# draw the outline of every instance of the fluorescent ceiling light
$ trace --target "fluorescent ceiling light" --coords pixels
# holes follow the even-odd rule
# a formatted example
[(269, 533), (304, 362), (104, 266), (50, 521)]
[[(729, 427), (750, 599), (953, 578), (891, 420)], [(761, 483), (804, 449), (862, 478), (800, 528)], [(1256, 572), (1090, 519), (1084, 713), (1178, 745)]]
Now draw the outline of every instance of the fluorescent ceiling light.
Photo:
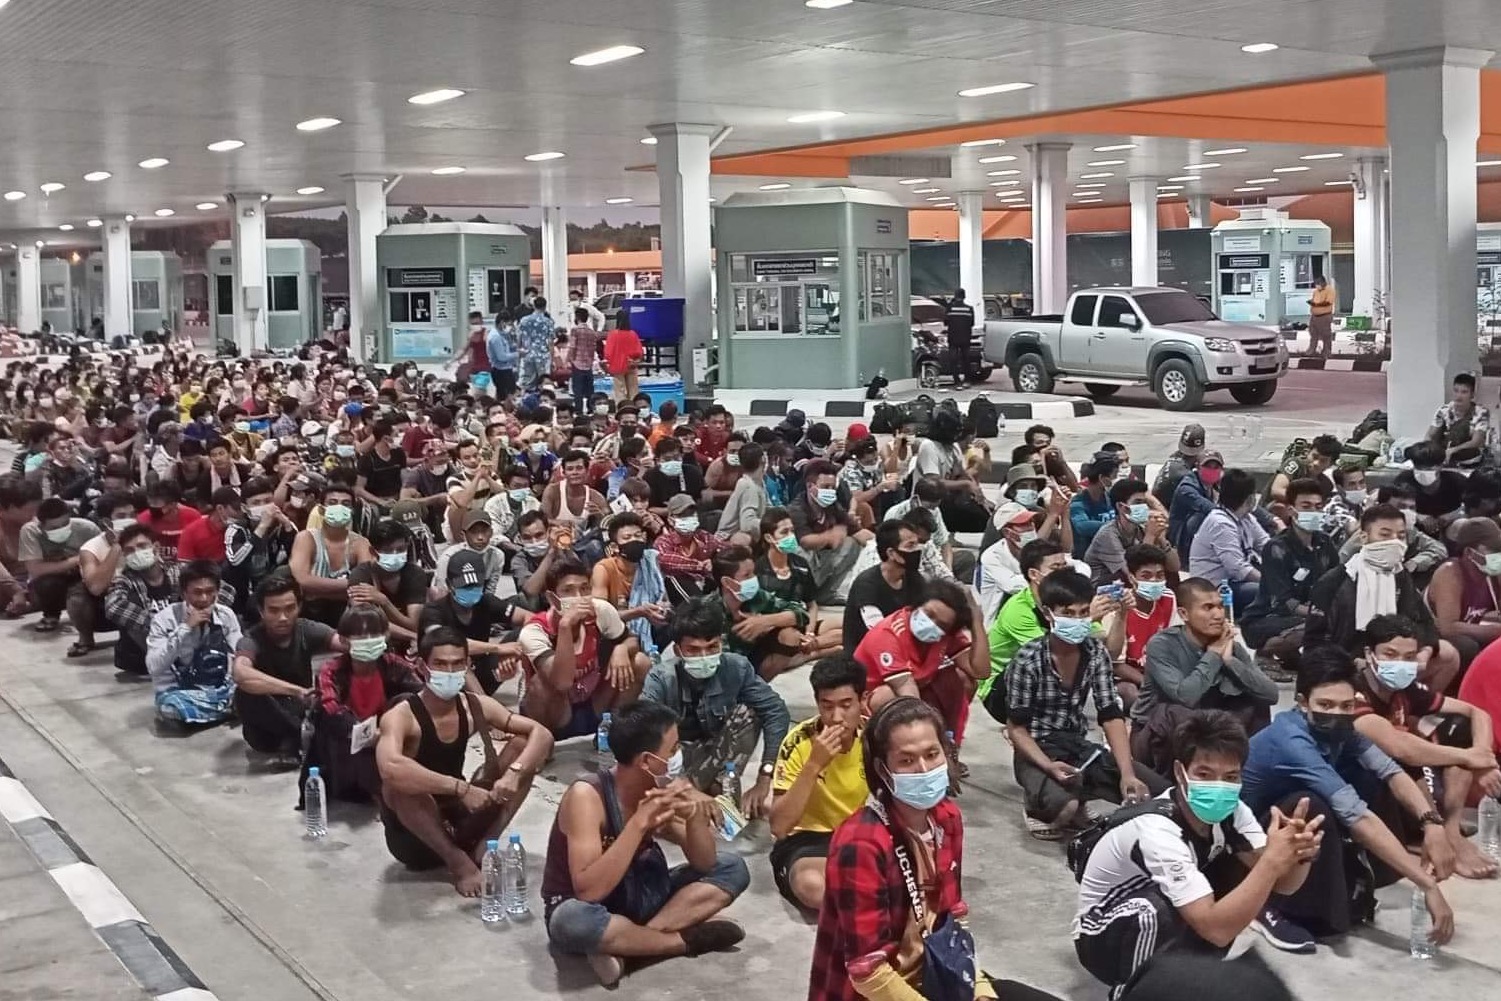
[(1102, 193), (1097, 191), (1076, 191), (1071, 193), (1071, 197), (1078, 199), (1096, 199), (1102, 197)]
[(86, 225), (90, 228), (98, 228), (102, 226), (102, 219), (92, 218), (86, 221)]
[(1104, 188), (1108, 185), (1104, 182), (1093, 182), (1091, 183), (1079, 183), (1075, 185), (1076, 188), (1081, 189), (1095, 189)]
[(161, 208), (156, 210), (154, 214), (158, 217), (169, 217), (175, 215), (175, 210), (168, 208)]
[(65, 184), (58, 182), (46, 182), (40, 185), (40, 190), (44, 193), (48, 194), (65, 189)]
[(978, 97), (1023, 90), (1033, 88), (1035, 83), (1018, 81), (982, 87), (963, 89), (958, 92), (959, 97)]
[(925, 184), (929, 182), (929, 178), (908, 178), (897, 181), (899, 185), (910, 185)]
[(996, 155), (979, 158), (978, 162), (981, 164), (987, 164), (1009, 162), (1013, 162), (1018, 159), (1016, 155), (1008, 155)]
[(1156, 196), (1159, 199), (1164, 199), (1178, 197), (1177, 192), (1167, 191), (1159, 191)]
[(66, 223), (62, 224), (58, 227), (60, 231), (64, 231), (66, 232), (71, 231), (75, 228), (73, 224)]
[(534, 162), (541, 162), (563, 158), (567, 154), (557, 151), (545, 151), (524, 156), (525, 161)]
[(1006, 170), (989, 171), (986, 176), (994, 177), (1015, 176), (1020, 175), (1021, 171), (1017, 169), (1004, 169)]
[(1095, 173), (1080, 174), (1081, 179), (1094, 179), (1107, 178), (1115, 176), (1113, 172), (1099, 172)]
[(1302, 172), (1308, 171), (1312, 168), (1305, 166), (1290, 166), (1286, 167), (1273, 168), (1272, 173), (1278, 174)]
[(1160, 192), (1167, 192), (1184, 190), (1185, 185), (1159, 185), (1157, 189)]
[(631, 203), (634, 200), (630, 197), (613, 197), (605, 199), (605, 203), (609, 205), (615, 205)]
[(1248, 193), (1264, 191), (1264, 187), (1254, 186), (1246, 186), (1232, 189), (1237, 193)]
[(408, 103), (416, 105), (431, 105), (440, 103), (463, 96), (466, 92), (462, 90), (453, 88), (443, 88), (417, 94), (408, 98)]
[(1241, 51), (1251, 54), (1262, 54), (1277, 50), (1279, 47), (1277, 44), (1268, 42), (1260, 42), (1241, 46)]
[(1017, 187), (1022, 183), (1018, 180), (1010, 180), (998, 181), (990, 182), (990, 186), (999, 187)]
[(642, 54), (645, 49), (634, 45), (623, 44), (613, 46), (576, 56), (570, 60), (571, 65), (586, 67), (596, 66), (621, 60)]
[(1238, 147), (1227, 148), (1203, 151), (1205, 156), (1219, 156), (1239, 154), (1248, 152), (1248, 148)]
[(168, 159), (160, 157), (154, 157), (140, 161), (138, 166), (144, 169), (158, 169), (165, 166), (170, 162)]
[(1094, 152), (1112, 152), (1128, 150), (1137, 148), (1137, 144), (1131, 143), (1123, 143), (1121, 144), (1106, 145), (1092, 148)]
[(657, 137), (653, 136), (648, 136), (641, 139), (639, 143), (646, 145), (657, 145), (659, 141)]
[(109, 179), (113, 175), (107, 171), (100, 170), (90, 172), (84, 175), (84, 180), (90, 182), (97, 182)]
[(1182, 170), (1192, 170), (1197, 171), (1202, 170), (1219, 168), (1222, 164), (1211, 162), (1184, 165)]
[(926, 200), (932, 202), (946, 202), (952, 200), (947, 196), (940, 195), (928, 197)]
[(208, 202), (197, 203), (196, 208), (201, 211), (211, 211), (219, 208), (218, 203), (210, 201)]
[(1501, 166), (1501, 160), (1488, 160), (1486, 161), (1478, 161), (1476, 165), (1478, 167), (1492, 167)]
[(912, 193), (917, 194), (923, 194), (936, 193), (942, 189), (935, 187), (929, 187), (927, 188), (914, 188)]
[(966, 141), (959, 144), (962, 148), (968, 148), (992, 145), (1004, 145), (1007, 140), (998, 138), (984, 139)]
[(1342, 158), (1345, 154), (1338, 152), (1325, 152), (1327, 153), (1310, 154), (1300, 156), (1300, 160), (1306, 161), (1327, 160)]
[(1085, 164), (1089, 167), (1105, 167), (1112, 166), (1123, 165), (1128, 161), (1117, 159), (1107, 160), (1092, 161)]
[(432, 174), (440, 176), (449, 176), (461, 174), (465, 172), (466, 168), (461, 166), (443, 166), (445, 167), (436, 168), (431, 171)]
[(298, 188), (296, 194), (307, 196), (315, 195), (325, 192), (325, 187), (313, 185)]
[(832, 9), (852, 3), (854, 0), (805, 0), (805, 6), (814, 9)]
[(25, 198), (26, 196), (25, 192), (15, 190), (4, 192), (3, 199), (10, 201), (17, 201)]
[(224, 139), (208, 144), (206, 148), (210, 151), (217, 152), (227, 152), (239, 149), (246, 145), (243, 141), (236, 139)]
[(307, 132), (321, 131), (341, 124), (341, 120), (332, 117), (320, 116), (301, 121), (295, 126), (297, 130)]
[(1100, 204), (1103, 200), (1097, 197), (1095, 198), (1080, 199), (1075, 203), (1080, 205), (1089, 204)]
[(1204, 178), (1198, 175), (1181, 175), (1179, 176), (1169, 177), (1167, 180), (1171, 182), (1186, 181), (1195, 182), (1200, 181)]
[(1348, 180), (1336, 180), (1334, 181), (1329, 181), (1325, 182), (1325, 186), (1349, 186), (1353, 183)]
[(1281, 178), (1271, 177), (1248, 179), (1246, 183), (1254, 185), (1274, 183), (1279, 183)]
[(788, 117), (787, 122), (795, 124), (807, 124), (834, 120), (845, 116), (845, 112), (833, 110), (825, 110), (798, 114)]
[(791, 187), (791, 183), (778, 182), (760, 185), (758, 190), (769, 191), (787, 189)]

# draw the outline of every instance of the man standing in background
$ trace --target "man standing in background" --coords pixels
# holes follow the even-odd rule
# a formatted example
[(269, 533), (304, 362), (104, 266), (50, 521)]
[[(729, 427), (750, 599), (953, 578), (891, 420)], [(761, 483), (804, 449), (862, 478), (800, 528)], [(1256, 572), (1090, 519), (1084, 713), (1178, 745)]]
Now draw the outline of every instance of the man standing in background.
[(1321, 275), (1316, 278), (1312, 297), (1307, 301), (1311, 308), (1309, 324), (1310, 345), (1308, 353), (1312, 356), (1328, 358), (1332, 352), (1332, 319), (1336, 301), (1336, 291), (1327, 278)]
[(954, 377), (956, 390), (964, 385), (969, 366), (969, 355), (975, 318), (974, 308), (966, 303), (965, 289), (956, 290), (948, 305), (945, 320), (946, 333), (950, 358), (951, 373)]

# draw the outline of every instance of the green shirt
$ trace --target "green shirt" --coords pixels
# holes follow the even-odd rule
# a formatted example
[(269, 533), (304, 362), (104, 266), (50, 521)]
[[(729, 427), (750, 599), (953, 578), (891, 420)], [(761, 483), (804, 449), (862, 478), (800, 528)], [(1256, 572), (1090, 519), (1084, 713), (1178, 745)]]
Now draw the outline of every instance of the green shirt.
[(1046, 631), (1038, 616), (1034, 591), (1029, 585), (1008, 599), (988, 632), (991, 667), (991, 675), (979, 685), (978, 694), (982, 700), (986, 697), (995, 683), (1000, 679), (1011, 659), (1022, 645), (1044, 635)]
[[(802, 603), (783, 599), (773, 593), (763, 589), (753, 599), (740, 603), (740, 611), (747, 617), (779, 614), (785, 612), (793, 612), (796, 621), (794, 627), (800, 631), (806, 630), (809, 622), (808, 609)], [(755, 650), (757, 643), (749, 643), (740, 639), (732, 630), (737, 621), (724, 602), (722, 589), (716, 591), (711, 600), (719, 605), (725, 616), (724, 650), (749, 657)], [(765, 641), (765, 636), (756, 642)]]

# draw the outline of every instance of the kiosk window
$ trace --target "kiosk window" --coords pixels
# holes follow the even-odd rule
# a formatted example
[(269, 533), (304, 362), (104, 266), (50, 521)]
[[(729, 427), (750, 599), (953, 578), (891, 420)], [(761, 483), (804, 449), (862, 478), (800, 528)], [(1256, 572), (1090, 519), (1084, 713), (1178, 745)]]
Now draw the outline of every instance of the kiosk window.
[(1069, 322), (1076, 326), (1090, 326), (1094, 323), (1095, 307), (1099, 297), (1092, 295), (1077, 295), (1074, 300), (1069, 315)]
[(232, 315), (234, 311), (234, 296), (233, 275), (221, 274), (216, 276), (216, 309), (217, 315), (224, 316)]
[(68, 308), (66, 283), (44, 283), (41, 287), (42, 308), (49, 310), (59, 310)]
[(860, 318), (865, 321), (904, 316), (907, 311), (899, 301), (901, 253), (893, 251), (860, 251), (858, 257), (861, 297)]
[(139, 311), (153, 311), (160, 310), (160, 285), (155, 279), (133, 280), (133, 309)]
[(269, 280), (270, 295), (269, 312), (296, 312), (299, 308), (298, 275), (270, 275)]
[(734, 304), (733, 331), (738, 334), (822, 335), (836, 332), (837, 315), (835, 290), (839, 285), (839, 257), (833, 252), (810, 251), (772, 254), (736, 254), (730, 256), (730, 281)]
[(394, 324), (407, 323), (417, 323), (426, 324), (431, 322), (431, 292), (425, 291), (389, 291), (389, 304), (390, 322)]

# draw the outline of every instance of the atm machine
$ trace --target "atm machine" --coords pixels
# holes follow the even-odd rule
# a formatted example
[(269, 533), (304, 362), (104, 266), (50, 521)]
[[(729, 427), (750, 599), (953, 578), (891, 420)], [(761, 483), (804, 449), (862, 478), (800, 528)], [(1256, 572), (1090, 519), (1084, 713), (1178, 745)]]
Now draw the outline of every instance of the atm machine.
[(1330, 227), (1317, 220), (1291, 220), (1286, 213), (1263, 206), (1243, 208), (1239, 218), (1219, 223), (1212, 232), (1212, 250), (1214, 265), (1214, 309), (1224, 320), (1279, 325), (1307, 322), (1310, 314), (1309, 302), (1316, 278), (1332, 275)]

